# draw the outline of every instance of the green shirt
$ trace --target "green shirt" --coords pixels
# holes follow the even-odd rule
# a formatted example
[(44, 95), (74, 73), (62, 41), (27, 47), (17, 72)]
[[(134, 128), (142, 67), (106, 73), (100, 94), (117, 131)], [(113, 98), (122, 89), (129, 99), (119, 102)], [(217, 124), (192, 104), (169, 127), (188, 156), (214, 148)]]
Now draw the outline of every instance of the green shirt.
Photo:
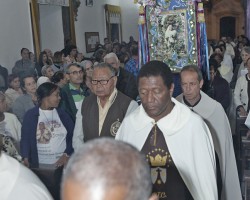
[(75, 87), (70, 83), (69, 84), (69, 88), (71, 92), (72, 96), (74, 100), (74, 102), (79, 102), (83, 100), (85, 96), (84, 97), (83, 90), (81, 89), (82, 88), (78, 89)]

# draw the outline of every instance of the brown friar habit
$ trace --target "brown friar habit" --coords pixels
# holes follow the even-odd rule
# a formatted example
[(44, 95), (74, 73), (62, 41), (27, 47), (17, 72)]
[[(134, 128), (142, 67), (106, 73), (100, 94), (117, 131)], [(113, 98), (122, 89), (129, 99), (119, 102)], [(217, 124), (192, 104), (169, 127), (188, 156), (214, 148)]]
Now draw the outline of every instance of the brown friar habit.
[[(118, 91), (117, 95), (113, 103), (109, 109), (103, 124), (102, 131), (101, 129), (100, 136), (103, 137), (115, 137), (115, 135), (118, 129), (120, 124), (125, 116), (130, 103), (132, 99), (122, 93)], [(98, 138), (99, 136), (99, 111), (97, 101), (97, 96), (93, 94), (88, 97), (84, 99), (81, 112), (82, 112), (82, 121), (84, 137), (84, 142), (86, 142), (91, 139)]]

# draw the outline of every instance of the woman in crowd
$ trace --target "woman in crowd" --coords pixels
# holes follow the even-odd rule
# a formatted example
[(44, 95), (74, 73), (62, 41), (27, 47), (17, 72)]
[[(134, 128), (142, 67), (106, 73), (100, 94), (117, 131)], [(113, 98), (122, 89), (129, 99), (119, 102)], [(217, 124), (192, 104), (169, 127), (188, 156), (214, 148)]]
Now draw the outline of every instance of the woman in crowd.
[(48, 77), (51, 82), (51, 79), (54, 74), (54, 72), (52, 66), (48, 65), (44, 65), (46, 66), (43, 66), (41, 72), (42, 76)]
[[(6, 146), (5, 150), (8, 151), (11, 156), (17, 156), (16, 158), (20, 160), (16, 151), (16, 147), (19, 151), (21, 135), (21, 125), (17, 118), (14, 114), (6, 112), (7, 105), (5, 96), (1, 91), (0, 94), (0, 133), (3, 137), (4, 143)], [(12, 141), (13, 142), (15, 146), (10, 146), (12, 145)], [(9, 141), (9, 146), (8, 144)], [(7, 147), (8, 145), (8, 149)]]
[(72, 137), (74, 126), (73, 122), (67, 113), (63, 110), (57, 108), (60, 101), (60, 94), (59, 87), (52, 83), (47, 82), (40, 85), (38, 89), (37, 88), (38, 105), (30, 110), (26, 113), (24, 118), (23, 123), (21, 134), (21, 154), (24, 159), (24, 165), (31, 167), (37, 167), (41, 164), (47, 164), (54, 165), (57, 167), (63, 166), (68, 162), (69, 156), (73, 153), (72, 142)]
[(248, 58), (246, 62), (246, 64), (247, 74), (246, 74), (242, 76), (237, 80), (234, 92), (234, 102), (237, 110), (239, 110), (240, 117), (241, 116), (247, 116), (248, 111), (249, 113), (250, 106), (249, 102), (250, 90), (249, 91), (250, 85), (250, 58)]
[(37, 64), (36, 68), (38, 75), (39, 76), (43, 75), (42, 74), (41, 71), (43, 66), (48, 65), (50, 64), (47, 54), (45, 51), (42, 51), (39, 56), (38, 66)]
[(247, 72), (248, 74), (247, 65), (247, 61), (250, 57), (250, 47), (248, 46), (245, 47), (244, 46), (241, 52), (241, 55), (242, 61), (240, 65), (239, 69), (238, 69), (234, 72), (237, 73), (237, 79), (241, 76), (246, 74)]
[(54, 54), (53, 61), (53, 63), (52, 67), (54, 72), (61, 71), (63, 71), (64, 70), (63, 65), (63, 53), (60, 51), (56, 51)]
[(241, 51), (240, 56), (241, 54), (241, 64), (236, 65), (234, 72), (234, 74), (232, 78), (232, 80), (230, 84), (230, 86), (233, 90), (234, 89), (237, 81), (239, 77), (246, 74), (247, 72), (248, 74), (246, 67), (246, 62), (250, 56), (250, 47), (248, 46), (244, 46)]
[(23, 93), (20, 87), (20, 82), (19, 78), (16, 74), (12, 74), (8, 76), (8, 88), (5, 92), (6, 98), (8, 109), (9, 110), (11, 110), (12, 109), (12, 105), (17, 98), (21, 95), (23, 94)]
[(220, 53), (223, 57), (223, 62), (222, 60), (221, 65), (223, 65), (230, 68), (232, 73), (233, 71), (233, 64), (232, 59), (230, 55), (226, 53), (226, 45), (224, 41), (219, 41), (223, 43), (219, 43), (219, 45), (214, 48), (214, 52), (216, 53)]
[[(25, 115), (21, 131), (21, 155), (26, 166), (32, 168), (36, 172), (40, 172), (45, 184), (49, 189), (54, 199), (59, 200), (60, 198), (60, 184), (64, 167), (67, 163), (70, 155), (73, 153), (72, 142), (72, 138), (74, 126), (73, 122), (65, 111), (57, 108), (60, 101), (59, 87), (53, 83), (47, 82), (39, 86), (37, 90), (38, 105), (28, 111)], [(45, 173), (43, 166), (44, 166), (54, 172), (52, 177)]]
[(106, 51), (105, 50), (101, 48), (102, 49), (99, 49), (96, 51), (95, 52), (93, 55), (94, 57), (94, 65), (99, 63), (103, 62), (103, 58), (105, 57), (106, 53)]
[(65, 72), (59, 71), (57, 71), (52, 77), (51, 82), (57, 85), (61, 88), (68, 83), (67, 76), (63, 73)]
[(82, 65), (85, 72), (84, 75), (84, 82), (86, 86), (88, 89), (88, 91), (89, 95), (92, 90), (92, 84), (91, 84), (93, 69), (93, 63), (89, 60), (83, 60), (85, 61), (81, 62), (81, 66)]
[(24, 94), (18, 97), (14, 103), (13, 102), (12, 109), (13, 113), (15, 114), (21, 123), (23, 122), (23, 118), (26, 112), (27, 111), (32, 108), (37, 104), (37, 100), (36, 91), (37, 87), (36, 82), (34, 77), (29, 75), (30, 76), (26, 76), (21, 79), (20, 84)]
[(219, 66), (218, 71), (219, 71), (222, 78), (223, 78), (229, 83), (231, 82), (233, 75), (232, 69), (224, 64), (223, 61), (223, 54), (219, 53), (216, 53), (216, 52), (212, 54), (210, 58), (213, 59), (215, 59), (217, 62)]
[(83, 53), (77, 52), (76, 57), (76, 61), (77, 63), (81, 63), (82, 62), (84, 58)]

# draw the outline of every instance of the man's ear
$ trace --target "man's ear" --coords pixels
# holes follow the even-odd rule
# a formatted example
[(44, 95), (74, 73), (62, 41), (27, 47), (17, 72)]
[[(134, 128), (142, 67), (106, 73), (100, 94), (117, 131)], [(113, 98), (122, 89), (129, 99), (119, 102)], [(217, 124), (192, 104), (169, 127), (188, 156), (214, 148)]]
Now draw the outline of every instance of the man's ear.
[(170, 94), (171, 98), (172, 97), (174, 90), (174, 83), (172, 83), (169, 90)]
[(201, 89), (204, 83), (203, 78), (199, 83), (200, 89)]

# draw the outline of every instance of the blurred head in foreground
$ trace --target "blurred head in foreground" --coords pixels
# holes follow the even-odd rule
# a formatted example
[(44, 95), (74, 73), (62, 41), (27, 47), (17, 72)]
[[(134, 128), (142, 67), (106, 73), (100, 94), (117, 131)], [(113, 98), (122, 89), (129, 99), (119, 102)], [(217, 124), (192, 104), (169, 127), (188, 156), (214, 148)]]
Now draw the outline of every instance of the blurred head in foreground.
[(96, 139), (86, 143), (82, 148), (73, 155), (68, 164), (63, 179), (62, 188), (61, 190), (62, 200), (81, 200), (85, 199), (92, 200), (148, 200), (151, 194), (151, 179), (148, 165), (143, 157), (138, 150), (128, 144), (111, 139)]

